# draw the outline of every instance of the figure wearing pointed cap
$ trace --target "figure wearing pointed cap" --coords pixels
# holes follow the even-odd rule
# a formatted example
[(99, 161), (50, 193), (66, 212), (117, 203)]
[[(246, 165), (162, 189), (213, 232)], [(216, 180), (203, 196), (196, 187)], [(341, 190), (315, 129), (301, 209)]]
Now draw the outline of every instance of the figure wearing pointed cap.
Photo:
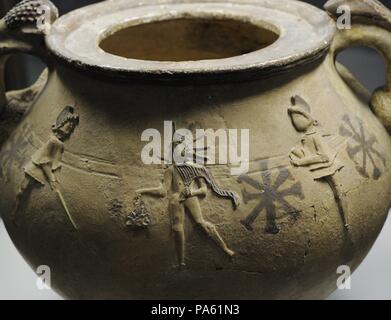
[(323, 135), (319, 133), (317, 129), (318, 123), (311, 115), (311, 109), (307, 102), (299, 96), (292, 97), (292, 106), (288, 108), (288, 114), (290, 115), (293, 125), (298, 132), (303, 133), (303, 135), (299, 145), (292, 149), (290, 155), (291, 163), (297, 167), (307, 167), (314, 180), (323, 180), (328, 183), (332, 190), (340, 212), (341, 218), (346, 229), (348, 229), (348, 224), (346, 214), (345, 216), (346, 206), (345, 201), (341, 195), (343, 194), (339, 184), (335, 178), (335, 174), (341, 170), (343, 166), (338, 160), (338, 152), (332, 149), (328, 144)]
[(221, 189), (208, 169), (202, 165), (194, 163), (194, 158), (201, 158), (196, 151), (186, 147), (182, 150), (181, 155), (182, 162), (175, 162), (176, 157), (177, 147), (185, 142), (185, 137), (181, 137), (174, 134), (172, 148), (174, 164), (166, 169), (161, 187), (155, 188), (138, 190), (137, 194), (146, 194), (169, 198), (169, 204), (172, 217), (173, 230), (175, 234), (178, 260), (181, 267), (186, 266), (185, 257), (185, 243), (186, 243), (184, 226), (185, 218), (185, 212), (188, 212), (195, 222), (205, 234), (209, 237), (231, 258), (236, 253), (229, 248), (219, 233), (215, 225), (205, 219), (202, 212), (199, 198), (207, 196), (208, 185), (215, 194), (221, 197), (232, 199), (235, 209), (239, 206), (239, 197), (233, 192)]

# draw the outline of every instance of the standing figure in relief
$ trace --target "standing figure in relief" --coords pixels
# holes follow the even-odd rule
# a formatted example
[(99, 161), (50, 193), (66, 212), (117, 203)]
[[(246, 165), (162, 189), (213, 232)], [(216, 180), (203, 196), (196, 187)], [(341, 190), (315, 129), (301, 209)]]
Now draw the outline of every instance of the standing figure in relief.
[(301, 141), (299, 145), (292, 149), (290, 156), (292, 164), (297, 167), (307, 167), (315, 180), (322, 180), (327, 182), (331, 188), (338, 206), (338, 207), (345, 230), (349, 228), (347, 217), (345, 213), (347, 209), (346, 201), (344, 201), (343, 192), (336, 178), (337, 173), (344, 167), (338, 160), (338, 152), (331, 149), (323, 135), (319, 133), (317, 129), (318, 123), (311, 115), (311, 109), (307, 102), (299, 96), (292, 97), (292, 106), (288, 108), (288, 112), (291, 118), (293, 125), (297, 131), (303, 133)]
[(70, 138), (79, 122), (79, 117), (75, 112), (74, 108), (68, 105), (60, 114), (52, 128), (53, 133), (47, 142), (32, 155), (31, 159), (24, 168), (25, 175), (17, 195), (15, 207), (12, 214), (14, 220), (18, 212), (23, 201), (27, 197), (34, 186), (38, 184), (43, 185), (48, 183), (52, 190), (57, 194), (68, 217), (74, 228), (78, 229), (70, 213), (60, 189), (59, 183), (56, 177), (56, 173), (61, 167), (61, 163), (64, 151), (64, 143)]
[[(208, 185), (217, 196), (231, 199), (236, 210), (239, 205), (239, 197), (233, 192), (221, 189), (208, 169), (202, 165), (194, 163), (194, 157), (199, 157), (194, 150), (185, 149), (186, 159), (183, 163), (175, 163), (166, 169), (161, 187), (155, 188), (138, 190), (137, 193), (169, 198), (170, 210), (172, 216), (173, 226), (172, 226), (175, 233), (177, 253), (179, 264), (182, 268), (186, 265), (185, 258), (185, 232), (184, 228), (185, 214), (187, 211), (194, 221), (208, 237), (212, 239), (229, 257), (235, 256), (235, 252), (229, 248), (218, 231), (215, 225), (205, 219), (203, 215), (200, 203), (200, 197), (207, 197)], [(184, 142), (184, 137), (178, 138), (174, 136), (172, 148), (175, 160), (176, 147), (180, 144)]]

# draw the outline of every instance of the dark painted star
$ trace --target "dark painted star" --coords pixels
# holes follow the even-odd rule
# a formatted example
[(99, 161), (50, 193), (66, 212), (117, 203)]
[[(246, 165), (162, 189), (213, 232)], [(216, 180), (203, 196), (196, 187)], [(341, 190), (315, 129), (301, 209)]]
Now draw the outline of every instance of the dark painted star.
[(279, 204), (284, 212), (295, 219), (300, 212), (290, 204), (286, 199), (286, 197), (295, 197), (300, 199), (304, 199), (301, 184), (297, 182), (285, 188), (282, 187), (289, 181), (293, 179), (288, 169), (278, 169), (278, 174), (273, 182), (272, 173), (268, 169), (267, 161), (261, 161), (261, 171), (259, 180), (244, 174), (238, 180), (247, 184), (253, 189), (258, 191), (256, 192), (250, 192), (246, 189), (243, 190), (243, 197), (245, 204), (258, 199), (258, 203), (254, 208), (247, 218), (241, 222), (249, 231), (253, 230), (253, 225), (256, 220), (264, 210), (266, 213), (266, 222), (265, 233), (278, 234), (280, 230), (276, 223), (277, 213), (277, 209), (276, 205)]
[(358, 124), (355, 126), (347, 114), (343, 118), (344, 124), (340, 128), (340, 133), (342, 136), (351, 138), (352, 143), (349, 143), (346, 150), (350, 158), (355, 162), (357, 171), (364, 177), (369, 178), (369, 171), (368, 164), (371, 163), (373, 168), (372, 177), (377, 180), (381, 177), (382, 173), (379, 167), (379, 163), (375, 160), (380, 160), (384, 167), (386, 164), (386, 159), (383, 153), (382, 153), (374, 147), (378, 142), (376, 137), (365, 129), (362, 121), (357, 118), (355, 122)]

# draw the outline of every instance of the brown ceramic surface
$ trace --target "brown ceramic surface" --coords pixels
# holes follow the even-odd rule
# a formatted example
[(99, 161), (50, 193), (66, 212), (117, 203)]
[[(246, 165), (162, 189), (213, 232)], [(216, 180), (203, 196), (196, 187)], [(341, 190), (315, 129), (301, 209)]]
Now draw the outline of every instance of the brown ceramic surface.
[[(366, 256), (381, 230), (389, 209), (391, 196), (391, 140), (386, 128), (391, 128), (389, 82), (371, 98), (350, 73), (334, 63), (336, 52), (356, 43), (377, 47), (390, 62), (390, 13), (375, 1), (330, 1), (327, 8), (333, 18), (338, 4), (351, 4), (354, 21), (353, 29), (338, 31), (328, 14), (299, 1), (136, 1), (110, 0), (78, 10), (58, 19), (49, 30), (40, 31), (14, 13), (1, 21), (0, 52), (3, 56), (16, 51), (31, 52), (43, 58), (50, 67), (35, 86), (20, 92), (10, 92), (0, 98), (3, 115), (0, 158), (0, 213), (17, 248), (34, 269), (41, 264), (51, 266), (53, 287), (66, 298), (185, 299), (272, 299), (325, 298), (335, 289), (338, 265), (347, 264), (354, 270)], [(177, 128), (250, 129), (249, 172), (239, 176), (230, 175), (231, 165), (198, 166), (143, 165), (140, 154), (145, 144), (140, 138), (144, 129), (155, 128), (162, 132), (165, 119), (175, 121)], [(156, 51), (150, 38), (156, 37)]]

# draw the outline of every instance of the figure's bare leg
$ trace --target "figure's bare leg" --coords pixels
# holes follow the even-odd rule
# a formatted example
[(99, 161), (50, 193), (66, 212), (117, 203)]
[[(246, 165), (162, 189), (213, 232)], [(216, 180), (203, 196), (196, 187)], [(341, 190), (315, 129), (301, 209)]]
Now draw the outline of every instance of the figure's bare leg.
[(184, 229), (185, 215), (183, 204), (179, 203), (172, 203), (171, 206), (172, 213), (173, 219), (173, 228), (175, 235), (177, 254), (180, 266), (184, 266), (186, 265), (185, 260), (185, 233)]
[(334, 176), (327, 176), (329, 177), (325, 177), (325, 179), (329, 185), (333, 192), (339, 211), (344, 228), (347, 230), (349, 229), (349, 225), (348, 218), (346, 213), (347, 209), (347, 205), (345, 200), (343, 196), (343, 192), (340, 187), (338, 183), (336, 181)]
[(229, 256), (231, 257), (235, 255), (235, 252), (229, 249), (225, 242), (222, 238), (218, 232), (216, 227), (211, 223), (207, 221), (203, 218), (201, 209), (199, 201), (197, 197), (193, 197), (186, 200), (185, 204), (191, 215), (195, 221), (200, 227), (210, 238), (214, 240), (219, 247)]
[(22, 182), (19, 190), (16, 197), (16, 200), (14, 209), (11, 214), (11, 219), (14, 220), (15, 220), (17, 214), (20, 208), (21, 203), (26, 193), (30, 188), (32, 184), (31, 178), (27, 176), (25, 176)]

